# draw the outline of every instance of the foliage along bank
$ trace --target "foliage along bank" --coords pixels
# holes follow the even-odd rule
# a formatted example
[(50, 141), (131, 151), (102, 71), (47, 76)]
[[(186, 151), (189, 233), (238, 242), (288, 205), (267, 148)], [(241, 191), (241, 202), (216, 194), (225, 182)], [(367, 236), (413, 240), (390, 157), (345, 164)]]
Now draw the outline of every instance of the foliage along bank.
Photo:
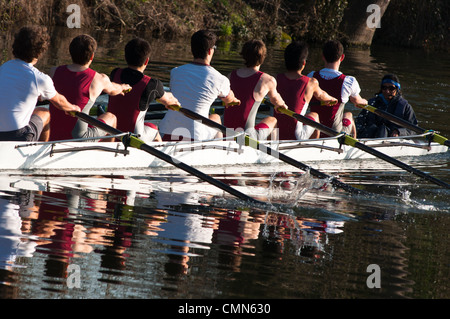
[[(76, 4), (80, 7), (82, 28), (99, 28), (99, 29), (150, 33), (155, 37), (171, 38), (185, 36), (201, 28), (213, 29), (223, 37), (244, 39), (251, 38), (261, 38), (267, 41), (288, 41), (292, 38), (301, 38), (311, 42), (322, 42), (329, 38), (337, 38), (349, 43), (359, 44), (352, 40), (355, 23), (360, 25), (363, 32), (369, 33), (367, 43), (359, 43), (370, 45), (373, 39), (375, 43), (420, 47), (450, 51), (449, 43), (450, 23), (448, 18), (450, 10), (450, 1), (432, 0), (247, 0), (54, 0), (50, 1), (0, 0), (0, 30), (12, 29), (18, 25), (32, 23), (50, 26), (63, 26), (71, 13), (66, 11), (69, 5)], [(376, 3), (386, 9), (381, 20), (381, 28), (374, 29), (372, 34), (364, 28), (368, 13), (364, 11), (367, 3)]]

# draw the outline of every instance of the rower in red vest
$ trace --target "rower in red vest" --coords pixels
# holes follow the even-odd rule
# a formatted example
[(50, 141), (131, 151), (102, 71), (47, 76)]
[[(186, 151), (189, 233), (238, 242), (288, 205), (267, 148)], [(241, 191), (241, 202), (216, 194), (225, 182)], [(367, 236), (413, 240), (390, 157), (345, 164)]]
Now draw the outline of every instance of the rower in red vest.
[[(50, 73), (56, 89), (63, 94), (72, 103), (80, 106), (82, 112), (88, 114), (95, 101), (102, 92), (111, 95), (122, 95), (131, 88), (128, 84), (122, 84), (112, 83), (107, 75), (98, 73), (90, 68), (97, 46), (96, 40), (88, 35), (81, 35), (74, 38), (71, 42), (69, 48), (73, 64), (65, 65), (53, 68)], [(99, 137), (107, 134), (96, 127), (89, 127), (88, 124), (59, 110), (51, 103), (49, 108), (51, 116), (50, 121), (50, 140), (62, 140), (76, 138)], [(116, 128), (116, 119), (114, 115), (108, 112), (98, 117), (98, 119), (111, 126)]]
[(276, 82), (275, 78), (259, 70), (266, 57), (267, 51), (265, 44), (260, 40), (250, 40), (244, 44), (241, 53), (244, 59), (245, 67), (232, 71), (230, 78), (231, 88), (235, 95), (242, 103), (238, 106), (232, 106), (225, 109), (224, 116), (224, 125), (228, 128), (236, 130), (244, 130), (250, 137), (260, 140), (266, 140), (269, 136), (273, 139), (278, 139), (275, 128), (277, 123), (276, 117), (271, 116), (266, 117), (256, 124), (256, 116), (260, 105), (267, 94), (276, 111), (279, 107), (288, 108), (276, 89)]
[(110, 77), (114, 82), (121, 83), (126, 83), (132, 86), (132, 91), (123, 96), (118, 96), (110, 97), (108, 107), (108, 111), (117, 116), (117, 128), (122, 131), (136, 133), (144, 142), (161, 141), (161, 137), (155, 124), (145, 122), (145, 116), (151, 102), (157, 99), (167, 108), (171, 105), (180, 105), (177, 99), (169, 92), (165, 92), (162, 82), (158, 79), (149, 77), (143, 73), (148, 64), (151, 50), (149, 42), (140, 38), (135, 38), (128, 42), (125, 48), (125, 57), (128, 67), (126, 68), (117, 68), (112, 71)]
[[(310, 78), (301, 74), (305, 67), (309, 51), (308, 46), (305, 42), (299, 41), (294, 41), (286, 47), (284, 54), (286, 72), (277, 75), (277, 89), (291, 111), (309, 118), (319, 123), (319, 115), (314, 112), (306, 113), (311, 99), (313, 97), (326, 103), (336, 103), (337, 99), (329, 95), (319, 87), (318, 81), (314, 78)], [(278, 122), (279, 136), (279, 140), (300, 140), (318, 138), (321, 132), (310, 126), (305, 125), (294, 118), (281, 113), (274, 114)]]
[[(360, 95), (361, 90), (358, 81), (352, 76), (347, 76), (339, 71), (340, 66), (345, 57), (343, 46), (339, 41), (331, 40), (326, 43), (323, 48), (323, 58), (325, 62), (324, 68), (318, 72), (313, 71), (307, 76), (316, 78), (319, 82), (319, 86), (329, 94), (337, 99), (338, 103), (333, 107), (321, 105), (317, 99), (313, 98), (311, 101), (311, 111), (318, 113), (320, 118), (321, 123), (339, 132), (343, 132), (351, 135), (356, 138), (356, 129), (352, 113), (344, 111), (345, 104), (349, 101), (356, 105), (357, 104), (367, 105), (367, 100), (362, 98)], [(328, 136), (322, 133), (321, 136)]]

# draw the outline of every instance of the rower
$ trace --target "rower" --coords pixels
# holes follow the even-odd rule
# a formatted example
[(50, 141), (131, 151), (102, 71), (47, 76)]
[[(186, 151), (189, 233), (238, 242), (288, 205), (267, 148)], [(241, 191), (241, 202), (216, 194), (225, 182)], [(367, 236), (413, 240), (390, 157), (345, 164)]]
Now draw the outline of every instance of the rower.
[(21, 28), (15, 36), (13, 47), (13, 54), (15, 58), (3, 64), (0, 68), (0, 117), (0, 140), (7, 141), (49, 141), (49, 131), (50, 113), (47, 108), (36, 107), (36, 100), (50, 100), (57, 109), (66, 112), (81, 111), (78, 106), (69, 102), (55, 87), (50, 76), (40, 72), (35, 66), (42, 54), (46, 51), (50, 38), (44, 28), (35, 26)]
[[(228, 78), (220, 73), (210, 65), (212, 59), (216, 48), (215, 44), (218, 37), (212, 31), (206, 30), (201, 30), (194, 33), (191, 38), (191, 49), (194, 59), (192, 63), (186, 64), (172, 69), (170, 80), (170, 88), (172, 93), (180, 102), (183, 107), (194, 112), (221, 124), (221, 117), (217, 114), (209, 114), (211, 106), (218, 97), (227, 105), (236, 103), (240, 104), (230, 87), (230, 82)], [(162, 134), (162, 139), (166, 141), (191, 140), (205, 140), (222, 137), (222, 133), (186, 117), (178, 111), (168, 110), (159, 127)]]
[(269, 137), (273, 140), (279, 139), (276, 133), (277, 118), (270, 116), (265, 117), (256, 125), (256, 117), (259, 107), (265, 96), (268, 96), (275, 109), (282, 108), (287, 108), (286, 104), (277, 91), (277, 84), (275, 78), (268, 74), (260, 71), (260, 68), (266, 58), (267, 50), (263, 41), (259, 40), (250, 40), (245, 43), (242, 49), (241, 54), (244, 60), (245, 67), (233, 70), (229, 76), (232, 89), (236, 96), (242, 103), (238, 106), (227, 107), (224, 112), (224, 125), (228, 128), (236, 130), (244, 130), (252, 139), (265, 140)]
[[(111, 82), (108, 76), (97, 72), (90, 68), (97, 47), (97, 43), (95, 39), (88, 35), (84, 34), (76, 37), (71, 41), (69, 49), (73, 64), (67, 65), (63, 65), (52, 68), (50, 73), (55, 84), (56, 89), (62, 92), (67, 97), (70, 102), (80, 105), (82, 112), (88, 114), (95, 101), (102, 92), (111, 95), (122, 95), (132, 87), (126, 84), (119, 84)], [(56, 109), (52, 102), (50, 108), (51, 117), (50, 124), (50, 140), (62, 140), (76, 138), (99, 137), (106, 134), (95, 127), (88, 127), (87, 123), (65, 114)], [(112, 114), (107, 112), (97, 117), (102, 121), (111, 126), (116, 127), (116, 117)], [(114, 139), (106, 139), (110, 141)]]
[[(276, 78), (277, 82), (277, 89), (281, 96), (286, 102), (290, 110), (317, 122), (319, 122), (319, 115), (315, 112), (306, 113), (310, 101), (313, 97), (321, 102), (332, 105), (337, 103), (337, 99), (331, 96), (326, 92), (320, 88), (318, 81), (314, 78), (310, 78), (301, 74), (305, 67), (309, 51), (308, 46), (304, 41), (294, 41), (286, 47), (284, 54), (286, 72), (278, 74)], [(320, 131), (295, 119), (285, 114), (277, 113), (274, 115), (278, 121), (279, 135), (279, 140), (300, 140), (318, 138), (320, 135)]]
[(325, 67), (318, 72), (314, 71), (307, 76), (316, 78), (319, 82), (319, 86), (329, 94), (337, 99), (338, 103), (333, 107), (321, 105), (319, 101), (314, 96), (311, 100), (311, 111), (318, 113), (320, 118), (321, 123), (339, 132), (343, 132), (351, 135), (356, 138), (356, 128), (354, 122), (353, 116), (351, 112), (344, 112), (345, 105), (349, 100), (354, 104), (361, 104), (366, 105), (367, 101), (360, 96), (361, 89), (355, 77), (345, 75), (338, 70), (345, 57), (342, 44), (336, 40), (331, 40), (326, 42), (323, 48), (323, 58), (325, 62)]
[(117, 68), (112, 71), (110, 77), (114, 82), (121, 83), (126, 83), (132, 86), (132, 91), (125, 95), (110, 97), (108, 105), (108, 111), (114, 114), (117, 118), (117, 128), (122, 131), (127, 132), (133, 132), (139, 135), (140, 139), (147, 143), (154, 141), (162, 141), (157, 127), (154, 123), (145, 122), (145, 116), (152, 101), (157, 100), (168, 108), (171, 105), (180, 105), (177, 99), (169, 92), (165, 92), (163, 84), (159, 79), (145, 75), (144, 72), (149, 62), (151, 49), (149, 42), (141, 38), (134, 38), (127, 43), (125, 47), (125, 59), (127, 63), (127, 68)]

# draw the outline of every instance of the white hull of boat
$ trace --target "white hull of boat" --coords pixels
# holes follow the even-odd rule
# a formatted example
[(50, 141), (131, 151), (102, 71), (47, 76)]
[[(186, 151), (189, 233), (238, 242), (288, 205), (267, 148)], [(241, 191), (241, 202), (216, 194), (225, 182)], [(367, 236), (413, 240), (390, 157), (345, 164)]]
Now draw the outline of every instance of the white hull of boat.
[[(0, 142), (0, 172), (48, 174), (77, 174), (81, 173), (94, 174), (111, 174), (131, 170), (150, 170), (156, 168), (169, 168), (173, 166), (143, 151), (130, 147), (126, 149), (121, 142), (108, 143), (104, 142), (95, 142), (66, 141), (51, 143)], [(218, 167), (256, 164), (281, 163), (277, 158), (247, 146), (241, 146), (233, 140), (215, 140), (206, 142), (180, 143), (153, 143), (149, 144), (157, 149), (190, 166), (209, 166)], [(300, 162), (333, 161), (359, 159), (376, 159), (373, 155), (346, 145), (340, 145), (336, 138), (302, 141), (293, 141), (268, 144), (270, 148), (276, 149), (288, 156)], [(418, 156), (448, 152), (448, 147), (435, 143), (428, 144), (423, 137), (404, 139), (394, 138), (382, 139), (360, 140), (368, 145), (391, 157)]]

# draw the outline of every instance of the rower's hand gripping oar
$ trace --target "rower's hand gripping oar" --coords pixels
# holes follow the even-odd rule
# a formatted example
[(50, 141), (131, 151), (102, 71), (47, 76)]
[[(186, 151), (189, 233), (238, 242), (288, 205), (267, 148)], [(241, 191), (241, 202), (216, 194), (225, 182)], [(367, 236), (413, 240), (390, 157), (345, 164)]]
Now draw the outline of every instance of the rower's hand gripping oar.
[[(255, 204), (264, 205), (265, 203), (259, 201), (240, 192), (226, 184), (209, 176), (186, 164), (175, 159), (169, 155), (162, 152), (146, 144), (138, 138), (132, 135), (124, 135), (120, 138), (124, 144), (144, 151), (160, 159), (197, 177), (202, 180), (211, 184), (241, 199)], [(97, 127), (104, 131), (105, 131), (112, 135), (119, 135), (124, 133), (121, 131), (108, 125), (103, 122), (84, 113), (80, 112), (70, 112), (72, 115), (89, 124)]]
[(325, 106), (333, 106), (337, 104), (338, 102), (337, 100), (333, 101), (335, 100), (331, 100), (327, 101), (316, 101), (310, 102), (310, 106), (316, 105)]
[(432, 141), (450, 147), (450, 140), (438, 134), (431, 130), (427, 130), (422, 128), (407, 121), (392, 114), (385, 111), (369, 105), (355, 105), (359, 108), (364, 109), (375, 114), (396, 124), (403, 127), (415, 132), (419, 134), (423, 134), (431, 132)]
[[(356, 139), (348, 135), (344, 134), (340, 141), (342, 143), (362, 150), (374, 156), (384, 160), (390, 163), (416, 175), (424, 178), (438, 185), (442, 186), (446, 188), (450, 188), (450, 185), (445, 182), (435, 178), (426, 173), (412, 167), (398, 160), (384, 154), (360, 142)], [(330, 136), (336, 136), (340, 135), (340, 133), (326, 126), (290, 110), (284, 109), (280, 109), (280, 112), (287, 115), (292, 117), (305, 124), (313, 127)]]
[[(261, 151), (295, 167), (299, 168), (305, 171), (309, 171), (311, 175), (323, 179), (328, 179), (332, 185), (338, 187), (355, 194), (368, 194), (364, 191), (353, 187), (342, 182), (333, 176), (328, 175), (317, 170), (279, 152), (262, 144), (245, 134), (245, 145)], [(202, 124), (209, 126), (218, 130), (225, 134), (229, 133), (234, 131), (224, 126), (190, 110), (175, 105), (168, 107), (173, 110), (178, 111), (184, 115), (194, 120), (200, 120)]]

